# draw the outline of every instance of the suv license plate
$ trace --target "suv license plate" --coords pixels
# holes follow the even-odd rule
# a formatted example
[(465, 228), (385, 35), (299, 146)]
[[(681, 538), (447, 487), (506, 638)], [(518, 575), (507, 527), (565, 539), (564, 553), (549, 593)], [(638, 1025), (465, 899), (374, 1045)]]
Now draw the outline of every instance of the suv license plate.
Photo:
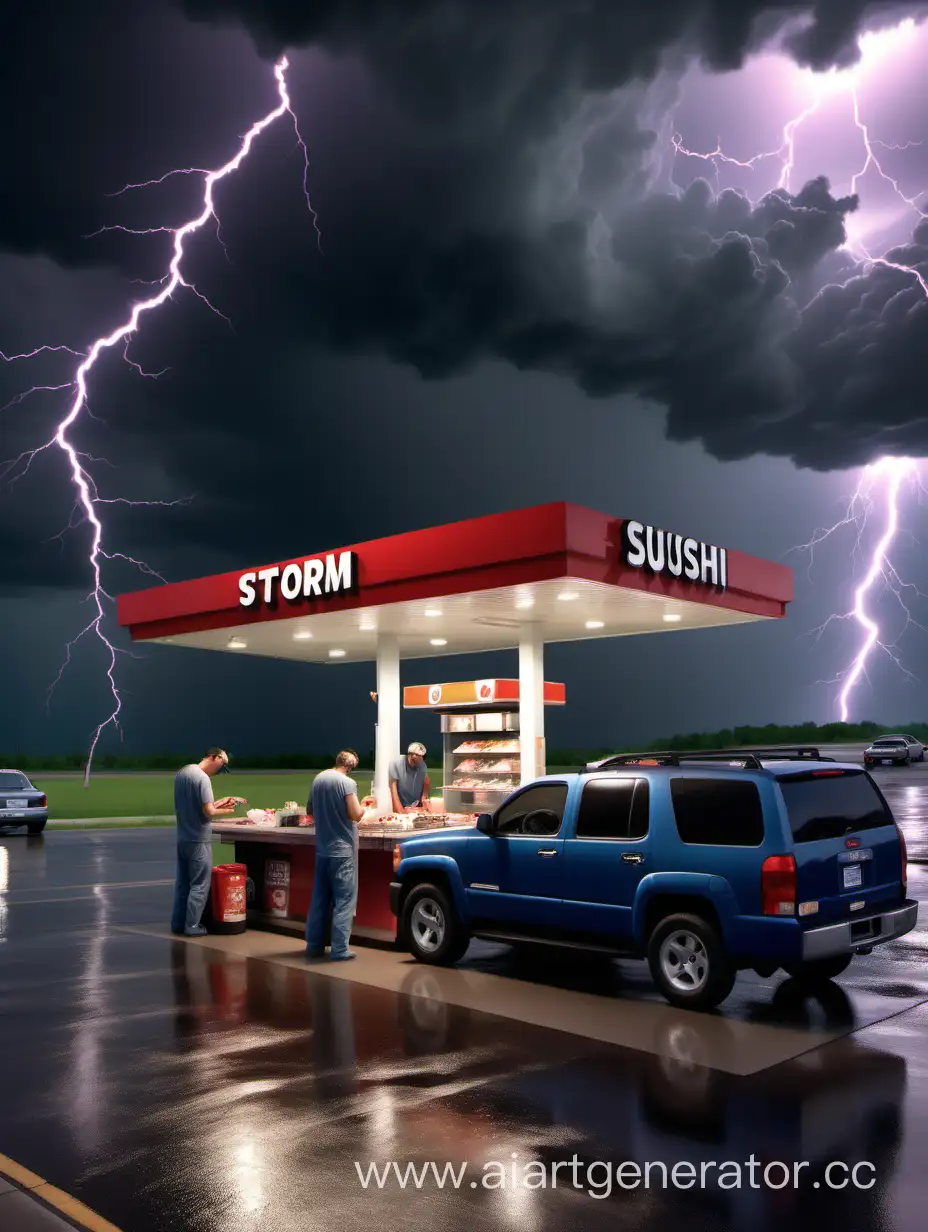
[(859, 863), (844, 865), (843, 872), (843, 888), (848, 889), (862, 886), (862, 867)]
[(882, 762), (883, 765), (891, 765), (893, 764), (892, 759), (883, 759)]

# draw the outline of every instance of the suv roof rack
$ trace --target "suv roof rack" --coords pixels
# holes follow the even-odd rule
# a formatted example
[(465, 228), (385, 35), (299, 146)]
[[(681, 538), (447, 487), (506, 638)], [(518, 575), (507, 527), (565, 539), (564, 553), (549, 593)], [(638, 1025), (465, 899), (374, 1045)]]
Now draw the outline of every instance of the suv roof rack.
[(817, 748), (808, 745), (789, 748), (755, 749), (745, 750), (734, 749), (654, 751), (613, 755), (595, 763), (588, 763), (587, 770), (598, 770), (623, 766), (654, 764), (665, 766), (678, 766), (683, 762), (742, 762), (745, 769), (763, 769), (762, 762), (774, 760), (834, 762), (834, 758), (822, 756)]

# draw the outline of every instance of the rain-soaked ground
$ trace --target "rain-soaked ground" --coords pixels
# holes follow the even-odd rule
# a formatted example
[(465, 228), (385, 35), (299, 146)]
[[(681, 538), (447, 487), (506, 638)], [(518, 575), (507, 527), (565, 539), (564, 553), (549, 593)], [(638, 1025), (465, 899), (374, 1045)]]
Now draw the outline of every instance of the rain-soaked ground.
[[(641, 964), (588, 962), (554, 956), (520, 957), (501, 947), (475, 945), (459, 972), (435, 972), (391, 953), (367, 950), (349, 967), (307, 966), (289, 940), (262, 935), (188, 943), (165, 936), (173, 864), (171, 832), (151, 831), (50, 833), (45, 840), (0, 839), (0, 1151), (93, 1207), (126, 1232), (286, 1232), (313, 1229), (514, 1229), (529, 1232), (612, 1225), (618, 1215), (634, 1228), (767, 1229), (797, 1221), (809, 1227), (921, 1229), (928, 1200), (928, 971), (928, 910), (916, 933), (863, 959), (814, 1000), (783, 977), (740, 976), (735, 992), (716, 1015), (681, 1014), (660, 1002)], [(911, 852), (928, 852), (928, 765), (878, 774), (907, 831)], [(468, 1164), (460, 1185), (358, 1179), (371, 1162)], [(928, 900), (928, 865), (911, 866), (910, 893)], [(650, 1186), (620, 1187), (615, 1171), (624, 1161), (626, 1185), (650, 1162)], [(859, 1164), (856, 1186), (844, 1169)]]

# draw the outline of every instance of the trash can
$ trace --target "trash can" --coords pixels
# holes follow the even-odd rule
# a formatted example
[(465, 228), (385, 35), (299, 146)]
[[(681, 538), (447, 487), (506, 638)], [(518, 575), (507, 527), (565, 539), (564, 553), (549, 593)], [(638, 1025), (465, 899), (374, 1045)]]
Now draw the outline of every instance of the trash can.
[(237, 934), (245, 931), (247, 906), (246, 896), (247, 874), (247, 866), (243, 864), (234, 863), (215, 866), (212, 871), (211, 890), (211, 919), (209, 923), (209, 931), (218, 934)]

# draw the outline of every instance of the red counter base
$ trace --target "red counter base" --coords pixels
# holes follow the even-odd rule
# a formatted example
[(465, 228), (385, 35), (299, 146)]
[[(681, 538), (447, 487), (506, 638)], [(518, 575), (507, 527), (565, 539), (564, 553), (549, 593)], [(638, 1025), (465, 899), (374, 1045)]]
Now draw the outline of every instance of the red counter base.
[[(235, 844), (235, 861), (246, 864), (255, 888), (255, 903), (247, 915), (251, 927), (277, 929), (290, 933), (302, 931), (309, 911), (315, 868), (316, 849), (313, 844), (253, 843), (237, 840)], [(390, 908), (389, 887), (393, 872), (392, 850), (362, 850), (358, 854), (358, 899), (352, 935), (355, 940), (394, 944), (396, 936), (396, 920)], [(279, 885), (272, 872), (269, 885), (265, 873), (266, 865), (284, 860), (289, 860), (289, 886)], [(273, 891), (277, 892), (277, 907), (270, 911)]]

